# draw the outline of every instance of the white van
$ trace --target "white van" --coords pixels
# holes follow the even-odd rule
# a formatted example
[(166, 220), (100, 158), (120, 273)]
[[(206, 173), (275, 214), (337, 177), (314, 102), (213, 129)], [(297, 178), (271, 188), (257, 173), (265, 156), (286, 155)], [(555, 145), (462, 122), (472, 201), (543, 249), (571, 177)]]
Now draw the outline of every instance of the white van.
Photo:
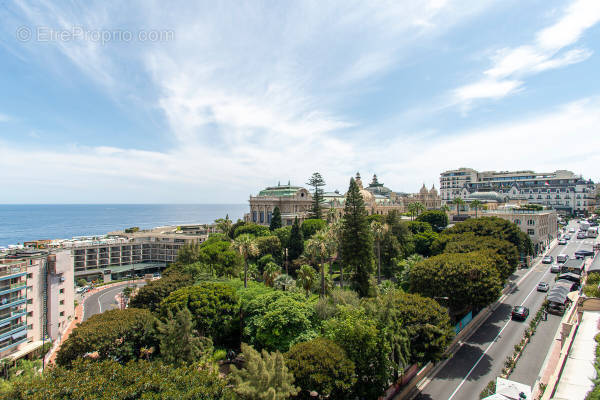
[(557, 263), (561, 264), (566, 262), (569, 258), (570, 257), (566, 254), (559, 254), (557, 257)]

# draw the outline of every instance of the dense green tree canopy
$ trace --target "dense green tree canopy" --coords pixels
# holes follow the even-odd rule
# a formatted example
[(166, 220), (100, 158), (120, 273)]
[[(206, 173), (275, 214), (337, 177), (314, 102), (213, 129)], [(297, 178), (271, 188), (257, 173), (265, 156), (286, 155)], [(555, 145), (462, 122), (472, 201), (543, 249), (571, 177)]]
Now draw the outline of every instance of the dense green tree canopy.
[(246, 224), (236, 227), (233, 235), (234, 239), (243, 234), (248, 234), (252, 235), (256, 237), (267, 236), (271, 235), (269, 228), (264, 226), (252, 223), (246, 223)]
[(124, 310), (111, 310), (94, 315), (74, 329), (68, 338), (61, 346), (57, 354), (56, 363), (61, 366), (70, 366), (75, 359), (82, 357), (87, 353), (97, 352), (99, 360), (112, 359), (123, 363), (140, 357), (140, 348), (159, 347), (155, 336), (156, 324), (155, 318), (148, 310), (132, 308), (128, 308)]
[(310, 400), (310, 391), (314, 391), (332, 400), (343, 400), (351, 397), (350, 391), (356, 381), (354, 363), (348, 359), (343, 349), (332, 341), (324, 338), (317, 338), (310, 341), (296, 344), (285, 354), (286, 364), (295, 377), (295, 383), (301, 390), (296, 398)]
[(456, 234), (440, 235), (436, 241), (432, 245), (433, 251), (438, 255), (442, 251), (446, 253), (464, 253), (476, 251), (492, 251), (503, 257), (505, 263), (499, 262), (497, 267), (503, 280), (507, 279), (515, 270), (519, 264), (519, 254), (516, 246), (506, 240), (499, 239), (487, 236), (477, 236), (471, 232)]
[(176, 368), (157, 361), (132, 361), (124, 365), (112, 360), (99, 361), (76, 361), (71, 369), (60, 367), (48, 368), (44, 375), (15, 386), (8, 398), (15, 400), (58, 400), (75, 399), (98, 400), (120, 400), (141, 399), (152, 400), (171, 399), (194, 400), (202, 399), (209, 400), (231, 400), (232, 394), (226, 387), (226, 383), (214, 368), (203, 365), (192, 365)]
[(259, 251), (259, 255), (262, 256), (269, 254), (273, 255), (277, 261), (281, 259), (282, 250), (281, 243), (279, 239), (276, 235), (271, 235), (267, 236), (259, 237), (255, 240)]
[(199, 251), (199, 260), (209, 266), (216, 276), (234, 277), (238, 277), (243, 266), (243, 259), (238, 252), (231, 248), (231, 242), (227, 241), (206, 241), (201, 247)]
[(269, 353), (264, 350), (260, 353), (247, 344), (243, 343), (241, 347), (245, 362), (243, 369), (238, 369), (234, 366), (231, 367), (231, 373), (229, 377), (234, 386), (233, 390), (240, 400), (285, 400), (298, 393), (299, 389), (293, 385), (294, 381), (294, 376), (287, 368), (283, 355), (279, 352)]
[(130, 306), (136, 308), (145, 308), (155, 312), (159, 306), (161, 301), (165, 298), (172, 292), (180, 288), (193, 284), (193, 281), (191, 276), (187, 274), (183, 274), (176, 270), (171, 270), (167, 269), (162, 278), (151, 282), (139, 289), (135, 296), (130, 300)]
[(214, 282), (203, 282), (196, 286), (187, 287), (174, 291), (161, 303), (160, 310), (162, 318), (166, 318), (170, 312), (174, 316), (180, 310), (188, 308), (192, 314), (195, 326), (201, 336), (211, 337), (215, 343), (235, 343), (239, 337), (239, 319), (240, 301), (235, 289), (226, 283)]
[(454, 336), (454, 330), (452, 326), (446, 309), (433, 299), (416, 294), (406, 293), (398, 290), (394, 290), (365, 302), (365, 306), (370, 314), (379, 315), (379, 318), (388, 318), (392, 323), (392, 327), (404, 329), (410, 341), (409, 363), (425, 363), (431, 361), (435, 362), (440, 360)]
[(435, 241), (438, 237), (438, 233), (431, 231), (433, 230), (429, 230), (424, 232), (414, 234), (413, 239), (414, 244), (416, 253), (420, 254), (427, 257), (431, 255), (432, 246)]
[(317, 232), (324, 229), (327, 225), (326, 221), (322, 219), (307, 219), (302, 222), (301, 227), (303, 235), (304, 240), (308, 240)]
[(273, 230), (273, 234), (279, 238), (281, 245), (282, 249), (291, 247), (290, 246), (290, 239), (292, 227), (290, 226), (286, 226)]
[(357, 380), (352, 391), (360, 398), (377, 399), (388, 386), (392, 378), (392, 364), (389, 357), (391, 350), (387, 341), (377, 327), (377, 320), (367, 315), (362, 309), (346, 307), (339, 315), (324, 322), (323, 327), (325, 337), (330, 339), (344, 349), (349, 359), (354, 362), (357, 375)]
[(245, 307), (245, 316), (244, 339), (260, 349), (287, 351), (293, 343), (310, 339), (316, 336), (315, 327), (314, 302), (308, 302), (303, 294), (292, 292), (270, 291), (251, 299)]
[(418, 221), (426, 222), (430, 224), (436, 232), (439, 232), (446, 228), (448, 224), (448, 217), (446, 212), (441, 210), (430, 210), (424, 212), (419, 215), (416, 219)]
[[(320, 173), (315, 171), (306, 184), (313, 187), (313, 202), (310, 214), (310, 218), (321, 219), (323, 218), (322, 210), (323, 196), (323, 191), (322, 187), (325, 187), (325, 182)], [(305, 235), (305, 239), (306, 238), (310, 237)]]
[(444, 254), (431, 257), (420, 262), (409, 271), (410, 292), (418, 293), (431, 298), (447, 297), (447, 300), (443, 300), (449, 307), (452, 315), (459, 315), (466, 312), (472, 308), (486, 306), (497, 299), (501, 293), (502, 283), (499, 272), (495, 269), (494, 260), (483, 254), (475, 252), (462, 254)]
[(513, 223), (497, 217), (481, 217), (479, 218), (471, 218), (463, 222), (459, 223), (448, 229), (445, 233), (452, 234), (471, 232), (478, 236), (487, 236), (508, 241), (515, 245), (521, 254), (531, 254), (533, 251), (533, 246), (529, 236), (521, 231), (518, 226)]
[(406, 223), (409, 230), (414, 234), (427, 232), (431, 232), (433, 230), (431, 225), (427, 222), (420, 221), (416, 220), (417, 221), (410, 221)]
[(186, 308), (181, 308), (174, 317), (169, 311), (166, 322), (159, 322), (158, 329), (158, 336), (160, 340), (160, 345), (161, 359), (168, 364), (177, 365), (190, 364), (199, 360), (203, 357), (207, 357), (211, 355), (213, 349), (212, 342), (209, 338), (199, 337), (193, 327), (193, 322), (191, 312)]

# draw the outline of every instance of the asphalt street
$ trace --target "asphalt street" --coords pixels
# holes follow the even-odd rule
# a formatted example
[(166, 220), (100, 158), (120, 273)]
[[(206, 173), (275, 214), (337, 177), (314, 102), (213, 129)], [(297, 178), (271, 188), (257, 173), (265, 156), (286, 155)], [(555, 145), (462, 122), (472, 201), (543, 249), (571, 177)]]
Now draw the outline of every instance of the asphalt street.
[[(115, 297), (118, 293), (122, 292), (125, 287), (131, 283), (129, 282), (123, 282), (122, 284), (90, 295), (86, 293), (84, 300), (85, 307), (84, 308), (84, 321), (93, 315), (111, 309), (118, 308), (118, 304), (115, 299)], [(138, 284), (138, 286), (142, 286), (144, 284)]]
[[(517, 271), (511, 279), (515, 286), (478, 330), (462, 343), (459, 349), (455, 354), (422, 389), (416, 399), (425, 400), (470, 400), (479, 398), (479, 394), (488, 383), (500, 374), (507, 357), (513, 353), (515, 345), (519, 343), (529, 322), (543, 303), (546, 293), (538, 292), (535, 288), (540, 281), (548, 282), (552, 288), (556, 274), (550, 273), (550, 266), (539, 261), (529, 268)], [(510, 379), (531, 385), (536, 381), (561, 318), (550, 315), (547, 321), (542, 321), (523, 355)], [(548, 254), (555, 257), (563, 252), (574, 258), (573, 253), (581, 248), (591, 248), (594, 239), (578, 240), (573, 236), (566, 246), (557, 244)], [(530, 309), (530, 315), (526, 321), (512, 321), (510, 317), (511, 310), (514, 305), (524, 305)], [(569, 226), (577, 228), (578, 224), (573, 220)]]

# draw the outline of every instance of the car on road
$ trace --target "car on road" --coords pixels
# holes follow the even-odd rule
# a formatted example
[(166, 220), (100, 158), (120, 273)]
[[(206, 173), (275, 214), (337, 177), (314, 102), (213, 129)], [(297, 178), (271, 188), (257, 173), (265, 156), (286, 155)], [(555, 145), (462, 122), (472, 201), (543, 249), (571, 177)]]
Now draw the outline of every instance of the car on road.
[(575, 257), (579, 259), (582, 259), (586, 257), (592, 257), (594, 256), (594, 252), (590, 250), (582, 249), (575, 251)]
[(560, 265), (556, 264), (552, 264), (551, 269), (550, 267), (550, 272), (553, 273), (559, 273), (561, 269)]
[(549, 288), (549, 284), (545, 282), (539, 282), (537, 286), (537, 291), (542, 292), (548, 292)]
[(512, 311), (511, 314), (511, 318), (514, 320), (518, 319), (522, 320), (526, 320), (529, 314), (529, 310), (527, 307), (521, 306), (515, 306)]
[(547, 264), (552, 264), (554, 260), (553, 256), (547, 255), (543, 257), (542, 263)]
[(584, 232), (579, 232), (577, 235), (577, 239), (583, 239), (587, 238), (587, 234)]
[(559, 245), (567, 245), (567, 241), (564, 239), (559, 239), (558, 244)]
[(563, 236), (563, 239), (568, 240), (572, 239), (571, 238), (571, 235), (567, 234)]
[(569, 233), (575, 233), (575, 228), (570, 228), (569, 231)]

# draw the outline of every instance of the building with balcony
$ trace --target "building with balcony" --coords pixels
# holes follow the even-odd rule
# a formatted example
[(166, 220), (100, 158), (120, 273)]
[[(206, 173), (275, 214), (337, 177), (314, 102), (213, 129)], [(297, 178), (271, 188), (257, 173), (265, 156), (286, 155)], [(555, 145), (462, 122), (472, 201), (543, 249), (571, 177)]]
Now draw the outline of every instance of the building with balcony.
[(58, 340), (74, 316), (74, 287), (73, 260), (69, 251), (63, 250), (56, 251), (28, 250), (18, 249), (3, 255), (0, 259), (0, 358), (7, 358), (17, 359), (25, 356), (43, 345), (44, 340)]
[(568, 214), (586, 213), (592, 211), (597, 206), (595, 194), (596, 186), (593, 181), (584, 179), (570, 171), (560, 170), (549, 173), (538, 173), (531, 171), (490, 171), (480, 172), (467, 168), (461, 168), (457, 170), (445, 171), (440, 176), (440, 190), (442, 201), (445, 205), (458, 197), (467, 200), (475, 193), (494, 192), (504, 202), (518, 202), (542, 205), (556, 210), (561, 213)]

